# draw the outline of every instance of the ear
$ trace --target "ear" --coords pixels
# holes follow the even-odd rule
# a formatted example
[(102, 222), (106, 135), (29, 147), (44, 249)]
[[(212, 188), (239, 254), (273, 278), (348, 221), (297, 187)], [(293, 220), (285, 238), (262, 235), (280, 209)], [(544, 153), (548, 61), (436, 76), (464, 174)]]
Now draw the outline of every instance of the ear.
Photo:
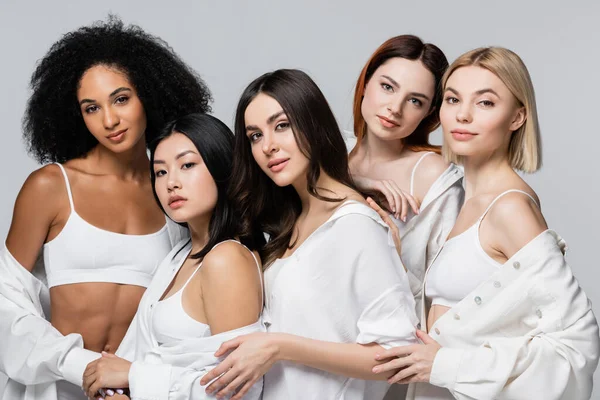
[(513, 132), (519, 129), (525, 123), (527, 116), (526, 112), (525, 107), (520, 107), (517, 111), (514, 117), (512, 123), (511, 121), (510, 131)]

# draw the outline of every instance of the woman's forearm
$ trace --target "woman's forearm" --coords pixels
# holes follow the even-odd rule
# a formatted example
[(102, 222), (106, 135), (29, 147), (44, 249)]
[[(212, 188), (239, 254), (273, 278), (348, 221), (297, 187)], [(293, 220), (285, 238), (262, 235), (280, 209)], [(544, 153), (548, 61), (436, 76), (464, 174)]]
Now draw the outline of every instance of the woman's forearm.
[(375, 361), (375, 355), (384, 350), (381, 346), (375, 343), (364, 345), (356, 343), (338, 343), (316, 340), (288, 334), (273, 333), (278, 350), (277, 361), (289, 361), (335, 374), (355, 378), (369, 380), (385, 380), (394, 373), (382, 374), (376, 374), (372, 372), (373, 367), (381, 363)]

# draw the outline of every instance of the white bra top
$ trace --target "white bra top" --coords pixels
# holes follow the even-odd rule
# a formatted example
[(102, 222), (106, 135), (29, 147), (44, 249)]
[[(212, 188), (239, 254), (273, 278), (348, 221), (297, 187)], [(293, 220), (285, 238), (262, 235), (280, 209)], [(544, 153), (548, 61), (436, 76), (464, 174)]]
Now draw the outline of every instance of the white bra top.
[(145, 235), (132, 235), (116, 233), (99, 228), (90, 224), (78, 215), (75, 209), (71, 190), (67, 174), (62, 164), (57, 164), (60, 168), (65, 180), (71, 212), (65, 225), (57, 237), (43, 245), (43, 258), (49, 287), (70, 284), (89, 282), (106, 282), (147, 287), (158, 265), (171, 250), (172, 246), (166, 223), (158, 232)]
[[(181, 340), (199, 338), (211, 336), (211, 333), (209, 325), (196, 320), (189, 315), (183, 308), (182, 297), (184, 291), (188, 284), (203, 264), (201, 262), (182, 287), (178, 291), (167, 298), (160, 301), (155, 305), (151, 324), (154, 335), (159, 344), (168, 343)], [(238, 243), (249, 251), (252, 255), (256, 263), (259, 272), (261, 287), (261, 293), (263, 293), (263, 288), (262, 273), (260, 265), (253, 252), (236, 240), (225, 240), (215, 245), (213, 249), (223, 243), (232, 241)], [(181, 259), (181, 263), (185, 262), (191, 250), (191, 242), (186, 245), (186, 250), (187, 254)], [(261, 302), (265, 301), (261, 296)]]
[(452, 308), (496, 272), (502, 265), (487, 254), (480, 244), (479, 229), (482, 220), (497, 200), (508, 193), (515, 192), (527, 195), (537, 205), (535, 199), (526, 192), (512, 188), (502, 193), (493, 200), (475, 224), (462, 233), (446, 241), (437, 257), (432, 264), (427, 275), (425, 289), (427, 298), (431, 301), (431, 305), (440, 305)]

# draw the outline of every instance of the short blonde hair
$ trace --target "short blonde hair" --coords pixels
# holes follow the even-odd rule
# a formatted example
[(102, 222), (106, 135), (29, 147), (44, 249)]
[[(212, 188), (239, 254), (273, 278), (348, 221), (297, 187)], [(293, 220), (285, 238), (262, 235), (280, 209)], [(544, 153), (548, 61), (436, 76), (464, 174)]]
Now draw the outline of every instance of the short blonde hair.
[[(525, 109), (526, 119), (523, 125), (512, 134), (508, 155), (510, 164), (514, 169), (524, 172), (531, 173), (537, 171), (542, 164), (541, 140), (536, 107), (535, 95), (530, 75), (525, 65), (519, 56), (510, 50), (499, 47), (488, 47), (472, 50), (462, 55), (452, 63), (442, 78), (442, 86), (445, 90), (448, 79), (458, 68), (469, 66), (477, 66), (488, 70), (496, 75), (507, 87), (517, 100)], [(446, 160), (457, 164), (461, 164), (461, 157), (455, 154), (444, 143), (442, 152)]]

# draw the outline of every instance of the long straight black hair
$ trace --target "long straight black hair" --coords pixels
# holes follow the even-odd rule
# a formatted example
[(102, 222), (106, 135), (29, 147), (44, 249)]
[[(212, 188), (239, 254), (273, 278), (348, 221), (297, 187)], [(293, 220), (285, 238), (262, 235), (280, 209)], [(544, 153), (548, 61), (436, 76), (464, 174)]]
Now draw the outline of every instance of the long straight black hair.
[[(209, 223), (209, 238), (207, 244), (198, 252), (190, 256), (195, 259), (201, 259), (217, 244), (223, 240), (239, 238), (241, 242), (251, 249), (257, 249), (264, 245), (264, 237), (251, 226), (247, 226), (247, 234), (241, 233), (240, 217), (233, 206), (228, 194), (232, 169), (234, 138), (230, 129), (218, 119), (210, 115), (201, 113), (194, 113), (182, 117), (167, 124), (159, 135), (150, 145), (151, 182), (154, 196), (160, 208), (166, 213), (158, 198), (155, 187), (156, 177), (153, 166), (157, 146), (165, 139), (177, 133), (182, 134), (192, 141), (202, 158), (217, 187), (217, 202)], [(181, 225), (186, 226), (183, 222)]]
[(235, 154), (233, 166), (234, 181), (232, 187), (232, 196), (243, 217), (243, 231), (246, 232), (254, 226), (258, 226), (271, 237), (261, 253), (266, 267), (277, 258), (282, 256), (289, 245), (295, 222), (301, 212), (301, 202), (299, 196), (292, 186), (278, 187), (259, 167), (253, 157), (249, 141), (246, 135), (245, 111), (251, 102), (261, 93), (268, 95), (279, 103), (290, 122), (299, 149), (309, 160), (309, 167), (307, 171), (307, 190), (313, 196), (324, 201), (339, 202), (345, 198), (333, 198), (323, 195), (323, 190), (316, 186), (322, 171), (335, 180), (351, 188), (357, 190), (349, 174), (346, 147), (340, 129), (325, 97), (313, 80), (303, 71), (291, 69), (282, 69), (264, 74), (249, 84), (242, 94), (238, 104), (235, 119)]

